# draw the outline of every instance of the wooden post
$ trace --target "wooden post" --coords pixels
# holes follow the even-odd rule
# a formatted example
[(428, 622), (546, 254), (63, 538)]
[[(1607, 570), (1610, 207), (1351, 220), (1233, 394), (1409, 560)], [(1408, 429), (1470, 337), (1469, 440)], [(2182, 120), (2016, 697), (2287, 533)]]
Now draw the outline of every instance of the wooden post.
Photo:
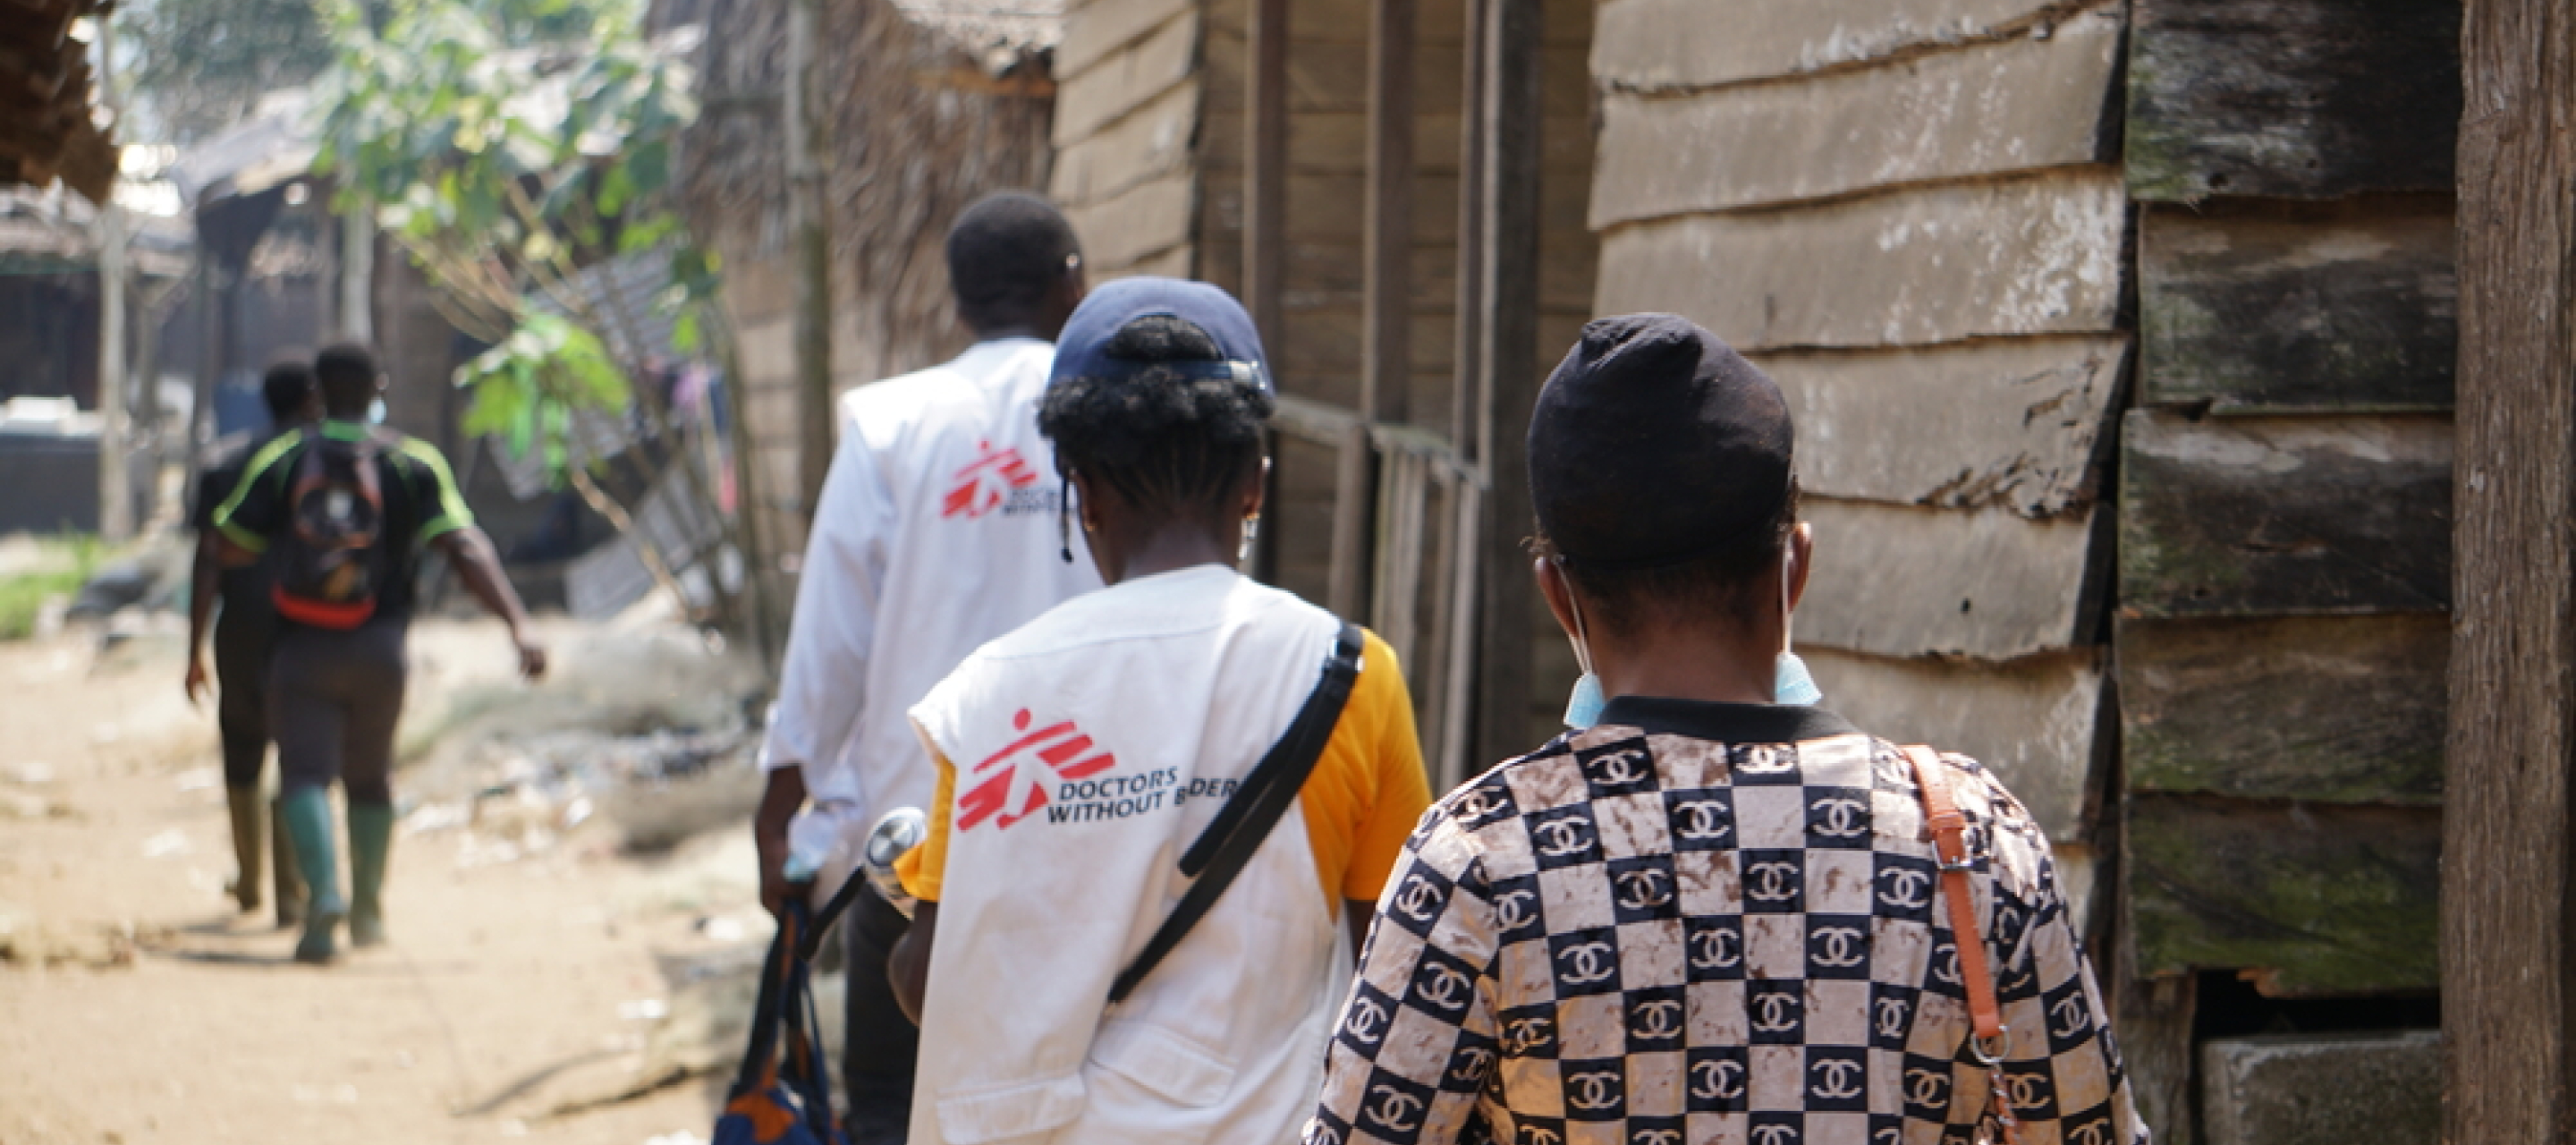
[(1412, 218), (1414, 160), (1416, 0), (1374, 0), (1367, 125), (1368, 150), (1367, 196), (1363, 257), (1364, 304), (1362, 394), (1359, 405), (1363, 416), (1395, 425), (1409, 421)]
[(799, 489), (802, 511), (810, 525), (829, 469), (836, 420), (833, 396), (829, 212), (826, 196), (830, 156), (827, 107), (820, 98), (819, 39), (824, 32), (823, 0), (787, 0), (786, 75), (782, 102), (787, 161), (789, 214), (795, 271), (792, 317), (792, 349), (799, 415)]
[(372, 299), (376, 229), (371, 200), (361, 199), (353, 209), (341, 218), (340, 290), (338, 303), (337, 328), (340, 337), (363, 344), (373, 342)]
[[(133, 534), (135, 508), (128, 451), (132, 422), (125, 404), (127, 381), (126, 308), (127, 294), (126, 240), (124, 212), (114, 197), (115, 179), (112, 175), (108, 199), (99, 205), (95, 223), (98, 247), (99, 353), (96, 386), (101, 425), (99, 444), (100, 480), (100, 537), (118, 542)], [(96, 17), (99, 91), (112, 118), (119, 104), (114, 81), (113, 14), (103, 12)]]
[[(1484, 132), (1474, 129), (1474, 112), (1483, 106), (1483, 29), (1488, 11), (1485, 4), (1471, 0), (1463, 4), (1462, 67), (1460, 151), (1453, 384), (1450, 434), (1463, 458), (1481, 466), (1488, 453), (1489, 426), (1485, 417), (1482, 391), (1486, 309), (1483, 271), (1484, 189), (1476, 174), (1484, 170)], [(1472, 567), (1479, 559), (1470, 553), (1464, 564)]]
[(198, 330), (196, 374), (187, 444), (190, 480), (196, 480), (195, 449), (213, 437), (214, 420), (212, 407), (225, 363), (226, 309), (222, 300), (228, 296), (221, 261), (204, 237), (206, 217), (201, 211), (194, 216), (199, 237), (192, 289)]
[(1409, 348), (1414, 45), (1417, 0), (1373, 0), (1369, 56), (1367, 197), (1363, 241), (1363, 346), (1359, 425), (1341, 448), (1336, 484), (1328, 600), (1338, 615), (1357, 616), (1371, 609), (1371, 508), (1377, 476), (1376, 455), (1366, 427), (1374, 423), (1401, 424), (1408, 419), (1410, 379)]
[(1469, 0), (1484, 11), (1474, 44), (1477, 103), (1468, 109), (1482, 162), (1464, 175), (1480, 189), (1477, 231), (1465, 240), (1480, 247), (1477, 296), (1481, 309), (1477, 354), (1483, 447), (1479, 460), (1489, 481), (1481, 543), (1478, 699), (1474, 755), (1478, 760), (1496, 761), (1530, 748), (1531, 642), (1536, 593), (1522, 542), (1531, 529), (1527, 483), (1526, 432), (1537, 385), (1537, 349), (1540, 164), (1540, 47), (1543, 14), (1540, 0)]
[(1281, 307), (1284, 278), (1287, 153), (1287, 75), (1290, 0), (1252, 0), (1248, 31), (1248, 74), (1242, 279), (1242, 299), (1261, 336), (1275, 347), (1281, 338)]
[(2465, 97), (2458, 152), (2459, 305), (2452, 628), (2441, 898), (2444, 1026), (2448, 1035), (2445, 1139), (2457, 1145), (2568, 1142), (2571, 1130), (2572, 970), (2571, 767), (2576, 767), (2576, 374), (2576, 93), (2576, 0), (2467, 0), (2461, 48)]

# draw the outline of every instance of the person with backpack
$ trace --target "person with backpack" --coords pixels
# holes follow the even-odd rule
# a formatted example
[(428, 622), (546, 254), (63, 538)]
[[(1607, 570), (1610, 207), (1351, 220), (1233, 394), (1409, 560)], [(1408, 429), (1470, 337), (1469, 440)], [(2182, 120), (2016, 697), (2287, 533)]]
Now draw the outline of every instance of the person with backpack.
[(1798, 517), (1789, 408), (1774, 381), (1706, 330), (1676, 316), (1649, 314), (1595, 320), (1539, 393), (1528, 429), (1528, 484), (1538, 526), (1536, 581), (1585, 669), (1562, 736), (1459, 787), (1424, 816), (1378, 912), (1335, 1038), (1306, 1145), (1433, 1145), (1734, 1142), (1756, 1145), (1927, 1145), (1934, 1142), (2145, 1144), (2147, 1138), (2049, 846), (2022, 804), (1973, 759), (1890, 743), (1809, 702), (1805, 668), (1790, 650), (1790, 615), (1806, 588), (1815, 541)]
[[(445, 459), (434, 446), (367, 422), (385, 382), (367, 348), (345, 344), (323, 349), (315, 364), (324, 420), (280, 436), (253, 454), (238, 483), (215, 511), (212, 522), (230, 547), (265, 561), (280, 629), (269, 665), (269, 715), (282, 775), (280, 806), (309, 893), (296, 960), (319, 964), (335, 957), (337, 928), (346, 920), (352, 944), (363, 947), (386, 941), (382, 895), (394, 819), (389, 772), (406, 679), (404, 644), (423, 549), (442, 552), (470, 592), (507, 625), (523, 676), (542, 676), (547, 659), (487, 537), (475, 525)], [(352, 891), (343, 899), (326, 788), (336, 780), (345, 787)]]
[(194, 488), (189, 520), (200, 536), (190, 583), (190, 620), (184, 688), (192, 704), (208, 689), (209, 675), (205, 653), (211, 628), (222, 767), (238, 874), (229, 889), (244, 914), (260, 908), (263, 859), (273, 858), (275, 917), (280, 928), (299, 926), (303, 917), (305, 891), (283, 820), (260, 791), (270, 739), (266, 711), (266, 676), (277, 622), (264, 563), (252, 558), (227, 561), (212, 517), (221, 500), (231, 492), (259, 444), (319, 420), (321, 408), (311, 364), (301, 358), (277, 362), (263, 374), (262, 395), (272, 420), (266, 433), (244, 430), (212, 442)]
[(926, 840), (899, 864), (917, 913), (892, 962), (896, 991), (922, 1025), (911, 1142), (1281, 1142), (1294, 1135), (1320, 1079), (1323, 1040), (1347, 973), (1339, 918), (1355, 936), (1429, 795), (1407, 690), (1394, 654), (1378, 637), (1235, 569), (1264, 496), (1264, 426), (1275, 402), (1261, 345), (1243, 308), (1213, 285), (1131, 277), (1096, 290), (1066, 323), (1038, 417), (1106, 588), (1064, 603), (972, 654), (909, 713), (938, 770)]

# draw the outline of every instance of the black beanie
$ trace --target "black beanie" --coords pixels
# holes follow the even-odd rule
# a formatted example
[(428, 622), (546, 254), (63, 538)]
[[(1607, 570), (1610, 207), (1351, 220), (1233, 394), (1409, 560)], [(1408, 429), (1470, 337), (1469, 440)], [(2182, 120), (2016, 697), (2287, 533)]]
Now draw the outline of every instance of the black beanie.
[(1594, 320), (1544, 385), (1533, 411), (1528, 438), (1529, 484), (1541, 530), (1571, 565), (1608, 570), (1652, 568), (1685, 562), (1743, 544), (1774, 520), (1789, 494), (1794, 433), (1786, 402), (1774, 381), (1707, 330), (1673, 314), (1638, 314)]

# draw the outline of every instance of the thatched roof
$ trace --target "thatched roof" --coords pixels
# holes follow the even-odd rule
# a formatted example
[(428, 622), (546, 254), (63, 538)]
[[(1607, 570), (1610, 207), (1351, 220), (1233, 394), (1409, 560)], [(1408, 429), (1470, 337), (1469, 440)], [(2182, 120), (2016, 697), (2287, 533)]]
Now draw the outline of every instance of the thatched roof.
[[(88, 273), (96, 266), (98, 249), (95, 207), (57, 187), (40, 191), (25, 187), (0, 188), (0, 274)], [(168, 278), (187, 272), (193, 235), (183, 220), (139, 214), (129, 215), (128, 265), (143, 275)]]
[(104, 199), (112, 185), (118, 157), (108, 135), (93, 116), (88, 45), (70, 36), (74, 22), (87, 15), (104, 16), (105, 5), (95, 0), (0, 0), (0, 187), (27, 185), (42, 189), (59, 179), (94, 202)]
[(1033, 57), (1051, 52), (1061, 38), (1065, 6), (1058, 0), (895, 0), (894, 6), (913, 23), (945, 39), (982, 64), (989, 75), (1001, 76)]
[[(839, 355), (835, 372), (872, 378), (928, 365), (953, 352), (962, 337), (951, 313), (941, 244), (950, 219), (975, 199), (996, 189), (1045, 187), (1052, 153), (1048, 141), (1054, 88), (1047, 72), (1062, 28), (1059, 0), (854, 0), (825, 6), (823, 107), (832, 115), (833, 161), (829, 176), (836, 324), (864, 356)], [(684, 145), (683, 199), (697, 238), (718, 250), (731, 266), (780, 256), (787, 240), (783, 137), (780, 121), (785, 6), (776, 0), (665, 0), (656, 20), (663, 27), (698, 21), (723, 33), (707, 37), (698, 59), (703, 114)]]

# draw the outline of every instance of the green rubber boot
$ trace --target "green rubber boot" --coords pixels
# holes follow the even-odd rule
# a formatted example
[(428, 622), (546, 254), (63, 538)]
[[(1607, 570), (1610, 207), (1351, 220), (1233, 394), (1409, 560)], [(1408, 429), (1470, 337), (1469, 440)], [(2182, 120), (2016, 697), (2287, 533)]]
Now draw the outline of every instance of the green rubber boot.
[(287, 824), (309, 894), (302, 935), (293, 954), (297, 961), (309, 963), (329, 962), (335, 954), (335, 932), (348, 910), (339, 892), (335, 842), (331, 811), (326, 792), (320, 787), (303, 787), (282, 794), (278, 807)]
[(243, 914), (255, 912), (262, 905), (263, 862), (266, 856), (261, 837), (265, 833), (267, 809), (257, 786), (228, 786), (226, 793), (232, 840), (238, 872), (228, 888)]
[(358, 947), (377, 946), (385, 941), (381, 895), (382, 885), (386, 874), (395, 815), (391, 805), (351, 802), (347, 809), (351, 855), (352, 881), (351, 907), (348, 919), (352, 944)]
[(299, 928), (305, 918), (307, 892), (279, 796), (268, 799), (270, 813), (270, 836), (277, 923), (279, 929)]

